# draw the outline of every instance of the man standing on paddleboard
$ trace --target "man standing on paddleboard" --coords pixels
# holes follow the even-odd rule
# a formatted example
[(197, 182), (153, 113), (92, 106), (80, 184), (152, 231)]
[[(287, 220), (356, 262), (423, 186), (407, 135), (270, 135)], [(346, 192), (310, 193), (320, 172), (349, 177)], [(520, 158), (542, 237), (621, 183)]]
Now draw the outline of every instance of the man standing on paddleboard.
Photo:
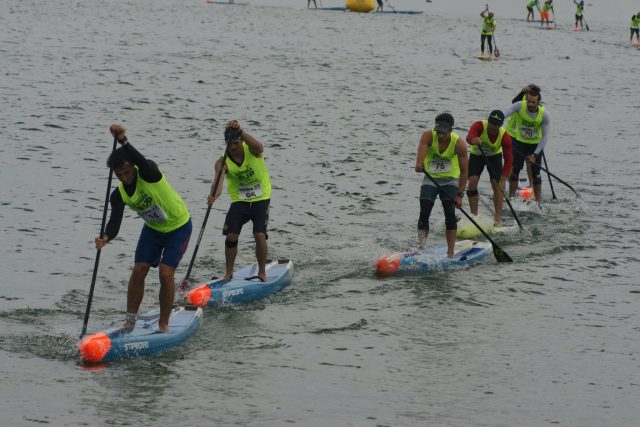
[(486, 5), (486, 9), (482, 11), (480, 15), (483, 19), (483, 23), (481, 31), (481, 57), (483, 57), (485, 49), (485, 40), (487, 41), (489, 53), (490, 57), (493, 53), (493, 45), (492, 43), (493, 33), (495, 30), (497, 24), (493, 13), (488, 11), (488, 5)]
[(634, 33), (636, 36), (636, 46), (640, 41), (640, 13), (639, 11), (636, 15), (632, 15), (630, 23), (630, 41), (633, 45), (633, 39)]
[(244, 224), (251, 220), (253, 224), (253, 233), (256, 244), (256, 255), (259, 269), (257, 275), (264, 283), (266, 279), (267, 235), (271, 189), (270, 177), (263, 156), (264, 147), (262, 143), (241, 128), (238, 121), (232, 120), (228, 124), (224, 134), (228, 152), (228, 156), (219, 158), (215, 165), (216, 176), (222, 167), (221, 178), (212, 196), (207, 197), (210, 205), (221, 195), (224, 176), (228, 179), (227, 190), (232, 202), (226, 216), (222, 234), (226, 236), (225, 245), (226, 273), (224, 277), (228, 279), (232, 278), (240, 233)]
[(499, 227), (502, 223), (502, 215), (503, 197), (506, 181), (510, 173), (512, 165), (512, 143), (511, 138), (503, 126), (504, 114), (499, 110), (493, 110), (487, 120), (476, 121), (471, 127), (466, 137), (467, 143), (471, 145), (468, 169), (468, 185), (467, 194), (472, 215), (478, 215), (478, 193), (477, 189), (480, 176), (486, 163), (489, 174), (490, 180), (493, 191), (493, 199), (495, 211), (495, 225)]
[(532, 0), (527, 3), (527, 10), (528, 12), (527, 17), (527, 21), (532, 20), (530, 21), (534, 21), (535, 19), (534, 11), (533, 7), (535, 6), (538, 11), (540, 10), (539, 4), (539, 0)]
[(513, 164), (510, 177), (509, 194), (510, 198), (514, 197), (519, 178), (519, 174), (523, 167), (526, 159), (531, 165), (532, 181), (536, 202), (540, 205), (541, 188), (540, 159), (548, 140), (550, 121), (549, 115), (545, 108), (540, 104), (541, 92), (538, 86), (531, 84), (523, 88), (521, 99), (502, 110), (506, 118), (510, 118), (506, 129), (512, 139), (513, 157)]
[(129, 329), (134, 327), (138, 310), (143, 298), (146, 277), (151, 266), (159, 267), (160, 289), (159, 296), (160, 308), (159, 331), (169, 332), (168, 324), (173, 305), (175, 289), (175, 271), (188, 245), (192, 229), (192, 225), (188, 209), (179, 195), (171, 186), (154, 162), (147, 159), (129, 143), (123, 126), (114, 124), (109, 129), (121, 146), (110, 155), (107, 163), (121, 182), (110, 196), (111, 214), (103, 235), (95, 238), (96, 249), (101, 249), (118, 235), (126, 204), (145, 221), (137, 245), (133, 270), (129, 280), (127, 298), (127, 313), (123, 328)]
[[(429, 174), (423, 178), (420, 194), (420, 214), (418, 222), (418, 241), (421, 248), (425, 246), (429, 231), (429, 218), (437, 196), (439, 196), (445, 213), (446, 235), (448, 249), (447, 254), (449, 258), (453, 257), (456, 238), (457, 225), (455, 207), (462, 207), (462, 200), (467, 182), (468, 164), (466, 143), (453, 131), (454, 119), (450, 113), (442, 113), (435, 118), (435, 129), (423, 132), (417, 151), (415, 171)], [(434, 179), (435, 183), (430, 178)]]

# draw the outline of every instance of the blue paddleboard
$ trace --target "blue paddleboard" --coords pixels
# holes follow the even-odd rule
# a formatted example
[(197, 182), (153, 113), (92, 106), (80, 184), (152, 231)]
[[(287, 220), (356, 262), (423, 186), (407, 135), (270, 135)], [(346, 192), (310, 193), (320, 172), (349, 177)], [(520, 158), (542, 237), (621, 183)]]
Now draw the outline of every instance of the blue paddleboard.
[(492, 248), (491, 244), (487, 242), (480, 242), (468, 240), (458, 240), (455, 245), (453, 258), (447, 258), (447, 245), (436, 246), (420, 250), (405, 252), (401, 252), (381, 257), (376, 264), (376, 272), (380, 275), (388, 275), (402, 273), (428, 273), (437, 270), (476, 263), (486, 258)]
[(152, 355), (166, 351), (181, 344), (197, 331), (200, 325), (202, 317), (202, 309), (194, 307), (175, 307), (172, 312), (169, 321), (169, 332), (165, 333), (160, 332), (158, 328), (159, 314), (159, 308), (138, 316), (133, 329), (113, 328), (85, 336), (78, 344), (81, 358), (84, 362), (91, 363), (107, 362), (119, 359)]
[(185, 298), (187, 303), (198, 307), (240, 304), (258, 300), (279, 291), (288, 284), (293, 274), (293, 261), (284, 259), (273, 261), (268, 261), (266, 267), (267, 282), (263, 282), (257, 277), (258, 267), (256, 263), (235, 271), (232, 279), (216, 279), (195, 287), (188, 291)]

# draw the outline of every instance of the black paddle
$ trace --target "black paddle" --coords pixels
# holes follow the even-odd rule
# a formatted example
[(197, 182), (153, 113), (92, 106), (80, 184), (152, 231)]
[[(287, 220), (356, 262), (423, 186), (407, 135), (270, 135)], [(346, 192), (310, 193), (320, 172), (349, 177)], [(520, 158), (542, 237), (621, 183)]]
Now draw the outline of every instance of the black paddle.
[[(101, 253), (101, 249), (97, 249), (92, 278), (83, 324), (82, 332), (79, 338), (81, 338), (86, 334), (94, 290), (96, 281), (99, 262)], [(102, 221), (99, 236), (102, 237), (105, 231), (107, 213), (113, 174), (113, 168), (110, 167), (106, 194), (104, 204)], [(117, 136), (114, 136), (114, 140), (113, 144), (112, 153), (116, 150), (117, 142)]]
[(547, 163), (546, 158), (544, 151), (542, 151), (541, 155), (546, 169), (548, 178), (553, 200), (556, 200), (557, 198), (555, 194), (555, 193), (550, 175), (550, 173), (548, 170), (549, 168)]
[[(493, 253), (495, 257), (498, 262), (513, 262), (513, 261), (506, 252), (503, 251), (490, 237), (473, 219), (464, 209), (460, 208), (459, 209), (478, 229), (487, 239), (492, 245)], [(431, 177), (423, 168), (423, 172), (442, 193), (444, 193), (449, 200), (455, 203), (455, 202), (442, 188), (433, 177)]]
[[(183, 291), (186, 290), (190, 276), (194, 263), (203, 235), (205, 227), (209, 217), (212, 206), (212, 204), (209, 204), (204, 218), (203, 224), (201, 228), (187, 272), (184, 279), (181, 283), (178, 288), (179, 291)], [(222, 173), (226, 165), (226, 160), (228, 156), (228, 144), (227, 144), (222, 160), (220, 168), (216, 174), (215, 178), (210, 191), (210, 195), (214, 196), (222, 175)]]
[[(510, 209), (512, 214), (514, 217), (519, 227), (523, 230), (524, 228), (521, 223), (515, 211), (510, 202), (508, 197), (505, 193), (504, 190), (501, 190), (502, 194)], [(483, 150), (481, 145), (478, 146), (478, 147), (484, 159), (488, 169), (491, 167)], [(494, 170), (492, 169), (491, 171), (494, 176), (499, 177), (500, 177), (500, 174), (496, 174)], [(500, 181), (498, 181), (498, 186), (500, 185)]]
[[(550, 176), (554, 178), (559, 182), (563, 184), (569, 188), (579, 199), (580, 195), (573, 189), (573, 187), (558, 177), (554, 174), (548, 171), (547, 169), (540, 165), (537, 165), (540, 169), (544, 171)], [(512, 148), (515, 152), (526, 159), (529, 156), (526, 156), (514, 148)]]

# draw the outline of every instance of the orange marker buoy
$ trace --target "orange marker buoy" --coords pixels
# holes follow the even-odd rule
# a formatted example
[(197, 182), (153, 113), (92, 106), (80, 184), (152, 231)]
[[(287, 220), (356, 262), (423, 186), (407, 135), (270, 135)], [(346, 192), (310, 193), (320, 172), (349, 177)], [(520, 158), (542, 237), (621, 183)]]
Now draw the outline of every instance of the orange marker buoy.
[(211, 290), (208, 285), (203, 285), (196, 288), (191, 291), (187, 294), (186, 299), (188, 303), (197, 307), (203, 307), (207, 304), (211, 297)]
[(378, 274), (383, 275), (390, 275), (398, 271), (400, 264), (400, 260), (398, 257), (388, 256), (383, 257), (379, 258), (376, 264), (376, 270)]
[(84, 337), (79, 344), (80, 355), (83, 360), (94, 363), (101, 361), (108, 352), (111, 347), (111, 340), (105, 333), (97, 333), (92, 335)]

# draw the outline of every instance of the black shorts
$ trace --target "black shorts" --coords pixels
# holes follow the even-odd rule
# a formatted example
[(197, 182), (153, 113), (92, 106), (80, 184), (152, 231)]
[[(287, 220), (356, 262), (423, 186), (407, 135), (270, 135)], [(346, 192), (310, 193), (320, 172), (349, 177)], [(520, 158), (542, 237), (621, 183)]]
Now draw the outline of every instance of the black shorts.
[(527, 6), (527, 8), (528, 12), (532, 13), (534, 12), (533, 7)]
[(485, 158), (481, 155), (471, 154), (469, 157), (468, 172), (468, 176), (480, 176), (484, 169), (485, 164), (487, 164), (490, 180), (495, 180), (499, 182), (501, 180), (502, 162), (502, 155), (485, 156), (487, 160), (485, 163)]
[(263, 233), (267, 234), (267, 229), (269, 214), (270, 199), (253, 202), (233, 202), (230, 207), (225, 219), (225, 223), (223, 229), (223, 235), (231, 234), (240, 234), (242, 228), (244, 224), (251, 220), (253, 224), (253, 233)]

